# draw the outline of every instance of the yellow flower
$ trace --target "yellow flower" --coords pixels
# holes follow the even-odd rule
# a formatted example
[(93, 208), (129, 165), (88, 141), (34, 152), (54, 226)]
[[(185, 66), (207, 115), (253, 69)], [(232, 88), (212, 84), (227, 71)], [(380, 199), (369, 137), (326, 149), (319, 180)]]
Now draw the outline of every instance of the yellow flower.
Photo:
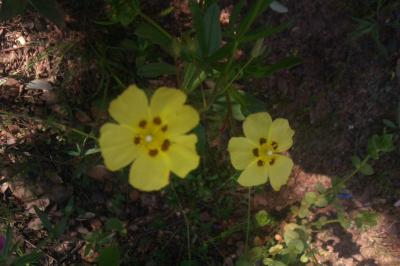
[(273, 121), (268, 113), (262, 112), (249, 115), (245, 120), (243, 124), (243, 129), (245, 137), (234, 137), (230, 139), (228, 146), (228, 150), (230, 154), (231, 161), (235, 169), (243, 171), (239, 177), (238, 182), (243, 186), (254, 186), (266, 183), (269, 177), (270, 183), (274, 190), (278, 191), (282, 185), (286, 184), (289, 176), (293, 167), (293, 163), (290, 158), (281, 154), (292, 146), (293, 142), (292, 138), (294, 133), (286, 119), (279, 118)]
[(106, 167), (113, 171), (120, 169), (132, 163), (129, 176), (129, 181), (132, 186), (143, 191), (150, 191), (159, 190), (169, 183), (170, 171), (182, 178), (199, 165), (199, 158), (195, 147), (198, 137), (194, 134), (186, 134), (199, 123), (199, 114), (192, 106), (185, 105), (186, 95), (178, 89), (163, 87), (156, 90), (149, 104), (146, 94), (135, 86), (129, 86), (121, 95), (111, 102), (109, 112), (111, 116), (119, 124), (107, 123), (101, 127), (99, 140), (100, 148)]

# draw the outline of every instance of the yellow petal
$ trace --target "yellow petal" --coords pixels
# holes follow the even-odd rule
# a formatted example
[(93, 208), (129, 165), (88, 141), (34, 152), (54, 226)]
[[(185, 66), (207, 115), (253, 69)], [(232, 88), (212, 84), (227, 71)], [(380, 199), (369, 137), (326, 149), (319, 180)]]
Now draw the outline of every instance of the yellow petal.
[(150, 106), (151, 111), (153, 116), (158, 116), (165, 117), (171, 114), (175, 114), (184, 104), (186, 100), (186, 95), (181, 91), (177, 89), (165, 87), (161, 87), (156, 90), (151, 99)]
[(135, 146), (134, 141), (134, 135), (133, 131), (129, 128), (115, 124), (107, 123), (101, 127), (100, 132), (99, 143), (101, 152), (104, 159), (105, 164), (107, 168), (113, 171), (120, 169), (132, 162), (139, 154), (139, 149)]
[(275, 160), (274, 164), (273, 164), (268, 167), (268, 171), (270, 178), (270, 182), (273, 189), (277, 191), (280, 190), (281, 186), (285, 185), (287, 182), (293, 167), (293, 161), (288, 157), (280, 155), (275, 155)]
[(185, 105), (178, 110), (178, 111), (173, 114), (168, 115), (166, 119), (166, 123), (168, 126), (167, 135), (170, 136), (181, 135), (186, 133), (194, 128), (199, 122), (199, 115), (197, 111), (192, 107), (188, 105)]
[(243, 129), (245, 136), (249, 138), (258, 143), (261, 137), (266, 139), (268, 136), (269, 128), (272, 122), (271, 116), (266, 112), (261, 112), (259, 113), (252, 114), (248, 116), (247, 116), (243, 124)]
[(196, 144), (198, 140), (197, 135), (193, 134), (188, 134), (190, 135), (180, 135), (175, 137), (171, 139), (173, 143), (176, 143), (180, 145), (184, 146), (189, 149), (195, 150), (196, 148)]
[(195, 149), (192, 149), (182, 145), (174, 143), (170, 147), (166, 153), (169, 159), (171, 170), (173, 172), (178, 176), (182, 178), (186, 177), (189, 172), (197, 168), (199, 164), (199, 157), (197, 154)]
[(132, 165), (130, 170), (129, 179), (130, 184), (134, 187), (140, 190), (149, 192), (159, 190), (168, 185), (169, 181), (169, 172), (170, 172), (166, 158), (160, 154), (156, 155), (155, 157), (151, 157), (146, 154), (142, 154)]
[(256, 156), (254, 155), (253, 150), (258, 147), (257, 146), (253, 141), (247, 138), (241, 137), (234, 137), (230, 139), (228, 146), (228, 150), (230, 154), (231, 161), (234, 168), (238, 170), (242, 170), (246, 168), (249, 164), (255, 160), (256, 160)]
[(270, 129), (268, 140), (271, 144), (273, 141), (277, 143), (277, 147), (276, 151), (278, 152), (282, 152), (287, 150), (291, 147), (293, 143), (293, 139), (294, 131), (290, 127), (287, 119), (279, 118), (272, 122)]
[(114, 100), (110, 103), (109, 112), (112, 118), (116, 120), (118, 123), (127, 125), (133, 127), (137, 126), (141, 120), (148, 118), (148, 111), (149, 113), (148, 104), (148, 100), (146, 95), (143, 90), (139, 89), (134, 85), (128, 87), (125, 91)]
[(257, 161), (255, 161), (248, 165), (245, 169), (241, 174), (239, 177), (238, 181), (240, 185), (248, 187), (251, 186), (255, 186), (260, 185), (266, 183), (268, 179), (268, 175), (267, 168), (266, 166), (258, 166)]

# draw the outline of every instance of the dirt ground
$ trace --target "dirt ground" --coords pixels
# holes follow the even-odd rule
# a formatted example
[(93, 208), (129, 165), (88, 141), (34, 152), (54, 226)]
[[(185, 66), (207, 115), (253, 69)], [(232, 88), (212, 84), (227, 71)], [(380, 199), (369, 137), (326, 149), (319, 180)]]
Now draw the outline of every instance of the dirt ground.
[[(14, 179), (1, 185), (2, 203), (12, 207), (17, 235), (30, 250), (44, 235), (39, 221), (27, 203), (40, 200), (55, 218), (62, 216), (61, 210), (72, 195), (79, 195), (78, 207), (89, 212), (71, 222), (71, 229), (58, 246), (46, 248), (48, 265), (68, 265), (81, 262), (90, 263), (94, 259), (82, 255), (83, 242), (75, 237), (100, 228), (116, 201), (115, 194), (120, 191), (128, 198), (117, 215), (126, 222), (129, 236), (127, 240), (136, 254), (150, 254), (156, 245), (178, 250), (176, 257), (182, 258), (182, 248), (174, 233), (174, 227), (184, 227), (176, 218), (179, 214), (172, 212), (163, 204), (165, 194), (145, 194), (116, 184), (109, 173), (99, 166), (101, 162), (93, 162), (94, 168), (81, 170), (93, 179), (90, 184), (90, 194), (84, 189), (73, 186), (69, 178), (76, 173), (69, 166), (75, 159), (65, 160), (65, 141), (57, 138), (60, 128), (47, 129), (44, 120), (51, 116), (65, 125), (96, 125), (108, 118), (103, 110), (84, 105), (98, 93), (89, 85), (99, 81), (98, 65), (79, 54), (88, 48), (88, 39), (105, 35), (91, 31), (90, 20), (96, 6), (64, 3), (67, 25), (65, 29), (56, 26), (32, 13), (0, 24), (0, 110), (12, 113), (13, 117), (1, 116), (0, 135), (1, 177)], [(263, 208), (279, 210), (300, 199), (305, 192), (313, 189), (318, 182), (329, 182), (329, 177), (343, 176), (352, 169), (350, 156), (365, 154), (368, 138), (384, 129), (383, 118), (395, 121), (400, 100), (400, 67), (400, 29), (383, 28), (381, 38), (388, 51), (387, 59), (381, 56), (371, 38), (366, 37), (352, 42), (349, 37), (354, 28), (354, 7), (345, 0), (288, 0), (282, 1), (289, 9), (289, 13), (283, 15), (268, 11), (258, 24), (277, 24), (290, 20), (292, 25), (289, 30), (265, 41), (271, 53), (268, 60), (272, 62), (290, 54), (295, 54), (303, 60), (302, 64), (290, 70), (280, 72), (267, 79), (249, 81), (240, 85), (262, 100), (273, 117), (287, 117), (296, 133), (291, 155), (296, 165), (290, 184), (279, 193), (274, 193), (267, 189), (256, 196), (253, 205), (255, 210)], [(400, 148), (397, 140), (396, 151), (374, 163), (375, 175), (355, 177), (348, 188), (353, 198), (343, 201), (349, 211), (374, 210), (379, 213), (378, 226), (364, 230), (353, 228), (347, 231), (335, 226), (330, 227), (315, 236), (320, 253), (318, 259), (322, 265), (353, 266), (381, 265), (393, 266), (400, 265), (400, 208), (393, 206), (400, 198)], [(172, 1), (177, 8), (170, 23), (189, 21), (186, 1)], [(236, 253), (238, 239), (228, 239), (226, 251), (216, 247), (217, 256), (228, 258)], [(161, 237), (152, 223), (161, 214), (165, 223), (170, 225)], [(50, 82), (33, 89), (26, 84), (35, 79), (45, 79)], [(150, 2), (150, 10), (160, 10), (168, 5)], [(154, 242), (144, 243), (143, 239), (148, 235), (157, 238)], [(225, 265), (232, 265), (232, 260), (225, 259)], [(228, 221), (224, 226), (229, 227), (235, 221)], [(400, 11), (392, 15), (400, 17)], [(27, 118), (24, 114), (36, 119)]]

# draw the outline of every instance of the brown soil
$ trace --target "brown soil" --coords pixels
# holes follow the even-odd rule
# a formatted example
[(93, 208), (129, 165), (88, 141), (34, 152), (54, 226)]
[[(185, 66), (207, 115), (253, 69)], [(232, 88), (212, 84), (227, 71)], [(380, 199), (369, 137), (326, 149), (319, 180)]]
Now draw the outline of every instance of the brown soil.
[[(74, 186), (71, 177), (76, 174), (72, 166), (78, 168), (74, 158), (66, 157), (65, 151), (71, 149), (60, 136), (63, 129), (46, 127), (45, 119), (50, 116), (67, 125), (83, 125), (97, 126), (108, 117), (103, 110), (90, 102), (98, 94), (93, 85), (98, 84), (100, 76), (98, 65), (80, 54), (89, 49), (89, 41), (106, 36), (90, 27), (90, 16), (94, 13), (95, 5), (83, 6), (66, 3), (67, 17), (67, 29), (59, 28), (33, 13), (0, 25), (0, 109), (15, 114), (11, 119), (1, 115), (0, 128), (0, 154), (3, 158), (1, 176), (13, 179), (1, 185), (2, 201), (14, 210), (12, 217), (15, 233), (27, 249), (33, 249), (46, 234), (27, 205), (40, 198), (50, 201), (45, 207), (55, 221), (59, 219), (68, 199), (73, 195), (78, 198), (76, 207), (84, 211), (79, 219), (71, 219), (69, 232), (62, 236), (60, 243), (44, 247), (47, 265), (66, 265), (94, 261), (93, 257), (82, 255), (84, 243), (81, 239), (89, 232), (102, 227), (107, 217), (117, 216), (126, 223), (128, 233), (127, 242), (130, 248), (125, 256), (148, 257), (157, 248), (175, 250), (165, 261), (183, 260), (185, 253), (182, 214), (165, 206), (166, 194), (142, 194), (115, 181), (116, 177), (101, 167), (100, 161), (92, 160), (89, 168), (78, 169), (91, 178), (89, 190)], [(400, 30), (384, 29), (382, 39), (390, 55), (386, 58), (381, 57), (370, 37), (351, 42), (348, 36), (355, 27), (352, 18), (354, 10), (347, 1), (322, 0), (282, 1), (291, 11), (285, 15), (268, 12), (258, 24), (293, 21), (293, 26), (287, 31), (265, 42), (272, 52), (268, 60), (272, 62), (293, 53), (302, 58), (303, 64), (290, 70), (278, 73), (267, 79), (250, 81), (243, 87), (264, 101), (272, 117), (286, 117), (296, 131), (294, 148), (290, 152), (297, 166), (288, 186), (279, 193), (273, 193), (268, 189), (255, 195), (254, 209), (281, 210), (300, 199), (305, 192), (312, 190), (318, 182), (329, 183), (329, 177), (345, 175), (352, 167), (349, 157), (356, 154), (365, 155), (368, 137), (383, 130), (382, 119), (395, 120), (400, 98), (400, 77), (396, 75), (400, 46)], [(347, 231), (333, 225), (316, 236), (316, 242), (321, 251), (318, 258), (322, 265), (400, 265), (400, 209), (392, 206), (400, 197), (400, 148), (397, 140), (396, 151), (374, 164), (376, 174), (370, 177), (357, 176), (349, 186), (354, 197), (346, 203), (350, 211), (369, 209), (379, 212), (379, 224), (375, 227), (364, 231), (353, 228)], [(243, 234), (234, 235), (214, 248), (210, 255), (230, 265), (242, 248)], [(177, 9), (167, 26), (178, 32), (182, 29), (171, 26), (182, 21), (182, 28), (188, 27), (190, 22), (186, 1), (172, 1)], [(214, 233), (229, 229), (246, 215), (239, 208), (230, 219), (215, 222)], [(35, 79), (47, 79), (55, 90), (31, 90), (25, 85)], [(202, 206), (201, 221), (212, 221), (212, 206)], [(161, 9), (158, 3), (150, 2), (148, 11), (156, 13)], [(114, 208), (118, 193), (124, 200), (121, 207)], [(128, 57), (123, 61), (129, 66), (134, 59)], [(163, 221), (162, 230), (157, 221)]]

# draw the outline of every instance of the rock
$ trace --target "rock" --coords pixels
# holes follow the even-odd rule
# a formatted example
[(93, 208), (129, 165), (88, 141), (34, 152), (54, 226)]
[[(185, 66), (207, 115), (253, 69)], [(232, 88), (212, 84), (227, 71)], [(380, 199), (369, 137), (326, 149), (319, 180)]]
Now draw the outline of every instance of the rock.
[(26, 85), (26, 89), (37, 90), (42, 90), (49, 91), (53, 90), (53, 86), (45, 79), (37, 79), (33, 80)]

